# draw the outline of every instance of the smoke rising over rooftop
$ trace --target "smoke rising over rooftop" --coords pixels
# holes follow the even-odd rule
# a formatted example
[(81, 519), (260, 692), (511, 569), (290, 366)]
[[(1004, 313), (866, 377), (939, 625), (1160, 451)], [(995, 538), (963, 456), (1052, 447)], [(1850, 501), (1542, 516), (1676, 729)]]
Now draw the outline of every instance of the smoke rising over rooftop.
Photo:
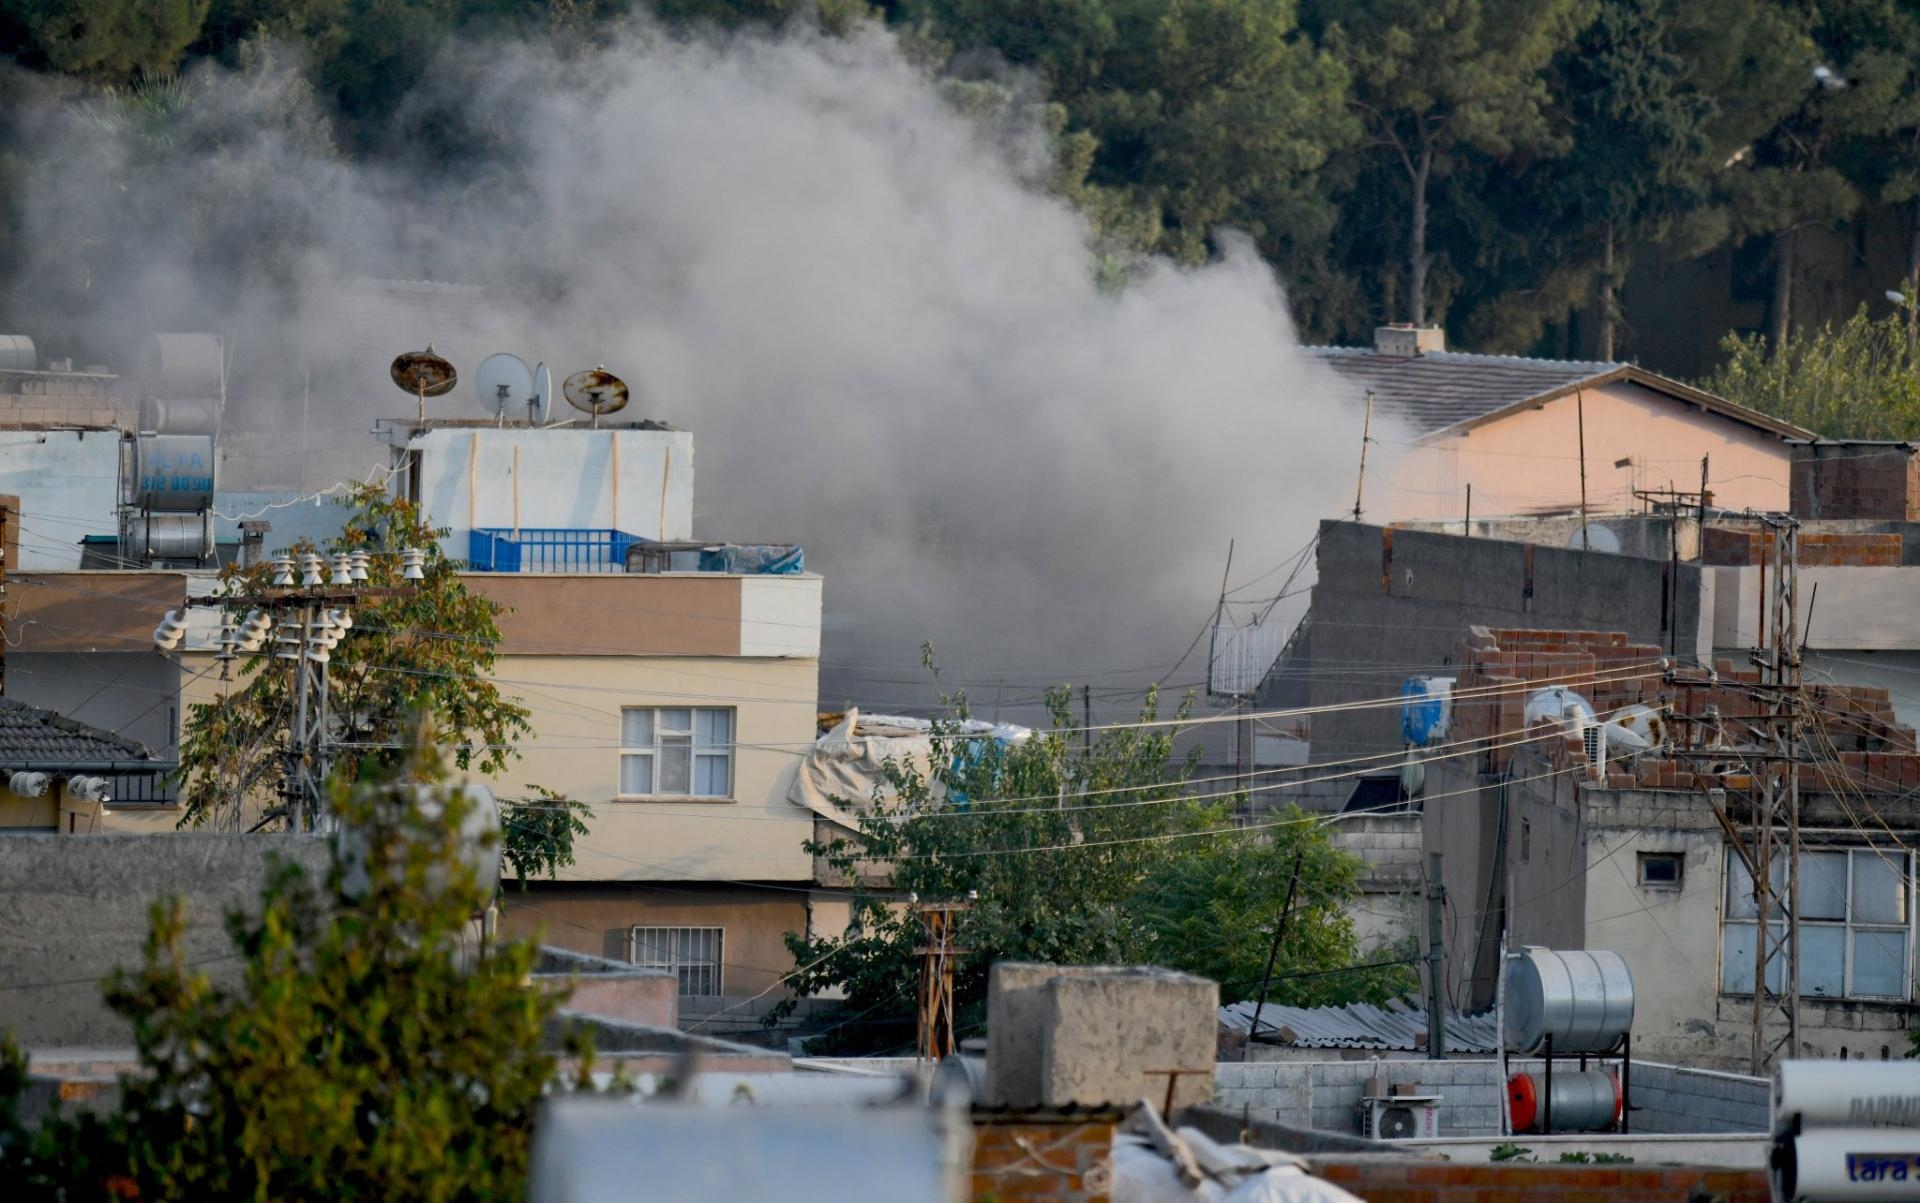
[[(432, 337), (468, 377), (484, 352), (505, 349), (567, 369), (603, 362), (636, 386), (631, 410), (695, 432), (699, 475), (695, 532), (704, 537), (801, 542), (828, 584), (828, 700), (896, 707), (929, 700), (917, 647), (931, 638), (949, 677), (985, 708), (1002, 682), (1009, 702), (1052, 680), (1136, 688), (1166, 671), (1211, 611), (1228, 539), (1238, 539), (1236, 581), (1272, 567), (1351, 502), (1360, 417), (1339, 385), (1296, 351), (1281, 288), (1250, 248), (1233, 243), (1204, 269), (1147, 264), (1117, 293), (1095, 285), (1085, 222), (1040, 187), (1039, 127), (962, 118), (886, 32), (683, 40), (637, 25), (609, 45), (564, 53), (504, 45), (451, 48), (377, 154), (352, 163), (336, 153), (311, 98), (285, 63), (190, 78), (158, 113), (42, 104), (15, 117), (43, 135), (28, 197), (33, 240), (99, 240), (87, 279), (37, 280), (29, 257), (7, 282), (11, 308), (115, 349), (152, 328), (232, 330), (239, 350), (232, 420), (243, 428), (297, 430), (305, 391), (313, 444), (363, 449), (363, 466), (383, 461), (364, 431), (372, 419), (412, 409), (384, 378), (387, 359)], [(355, 326), (356, 279), (448, 280), (409, 328)], [(428, 412), (477, 415), (465, 385)], [(1197, 657), (1174, 681), (1205, 676)]]

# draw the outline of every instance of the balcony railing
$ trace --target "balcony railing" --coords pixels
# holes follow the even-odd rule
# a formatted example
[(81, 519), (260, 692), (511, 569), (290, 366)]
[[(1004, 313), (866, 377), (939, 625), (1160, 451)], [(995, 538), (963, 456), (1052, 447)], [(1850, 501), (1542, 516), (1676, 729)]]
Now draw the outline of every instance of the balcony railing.
[(506, 528), (476, 528), (469, 532), (469, 569), (478, 572), (523, 573), (635, 573), (698, 572), (740, 575), (784, 575), (805, 572), (803, 550), (793, 545), (742, 544), (656, 541), (615, 529)]

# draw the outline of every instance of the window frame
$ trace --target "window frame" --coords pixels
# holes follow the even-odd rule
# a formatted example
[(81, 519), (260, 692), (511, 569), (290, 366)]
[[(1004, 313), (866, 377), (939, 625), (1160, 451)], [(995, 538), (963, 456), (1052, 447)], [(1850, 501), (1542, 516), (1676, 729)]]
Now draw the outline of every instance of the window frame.
[[(1801, 962), (1801, 999), (1895, 1003), (1911, 1003), (1915, 986), (1915, 866), (1912, 854), (1904, 850), (1892, 851), (1854, 845), (1814, 845), (1803, 847), (1800, 877), (1804, 880), (1811, 857), (1837, 853), (1845, 855), (1846, 877), (1837, 885), (1842, 903), (1840, 918), (1801, 916), (1798, 921), (1802, 933)], [(1732, 847), (1724, 848), (1726, 870), (1721, 892), (1719, 994), (1731, 997), (1752, 998), (1750, 979), (1743, 975), (1746, 989), (1729, 989), (1726, 974), (1730, 932), (1752, 932), (1753, 958), (1760, 955), (1760, 926), (1764, 917), (1769, 927), (1777, 926), (1799, 900), (1789, 897), (1773, 916), (1735, 917), (1735, 884), (1746, 876), (1746, 866)], [(1876, 922), (1856, 917), (1856, 866), (1862, 858), (1897, 862), (1904, 918), (1895, 922)], [(1862, 935), (1900, 935), (1904, 949), (1898, 993), (1862, 993), (1857, 983), (1856, 949)], [(1805, 933), (1809, 930), (1840, 933), (1841, 978), (1839, 993), (1811, 991), (1807, 988)]]
[[(1686, 873), (1686, 856), (1684, 852), (1672, 851), (1638, 851), (1637, 856), (1637, 883), (1639, 888), (1668, 891), (1680, 891), (1684, 889)], [(1670, 880), (1652, 880), (1647, 873), (1647, 866), (1652, 862), (1670, 862), (1674, 864), (1674, 877)]]
[[(724, 998), (726, 928), (722, 926), (636, 924), (629, 928), (628, 961), (638, 967), (664, 970), (676, 975), (678, 997)], [(666, 957), (644, 960), (640, 957), (642, 933), (658, 933), (666, 937), (672, 949)], [(712, 937), (711, 960), (681, 959), (680, 952), (685, 942), (682, 937)], [(689, 979), (704, 973), (710, 976), (712, 992), (687, 990)]]
[[(619, 741), (615, 801), (660, 801), (729, 802), (735, 800), (737, 783), (738, 707), (709, 707), (663, 704), (621, 706), (619, 717)], [(685, 749), (686, 790), (677, 791), (662, 789), (663, 766), (670, 751)], [(725, 715), (725, 741), (702, 743), (703, 716)], [(649, 789), (635, 792), (627, 789), (629, 762), (645, 760)], [(698, 792), (703, 773), (716, 767), (725, 774), (725, 788), (720, 792)], [(647, 743), (629, 742), (633, 715), (646, 714)], [(664, 716), (677, 712), (687, 715), (685, 728), (670, 726)]]

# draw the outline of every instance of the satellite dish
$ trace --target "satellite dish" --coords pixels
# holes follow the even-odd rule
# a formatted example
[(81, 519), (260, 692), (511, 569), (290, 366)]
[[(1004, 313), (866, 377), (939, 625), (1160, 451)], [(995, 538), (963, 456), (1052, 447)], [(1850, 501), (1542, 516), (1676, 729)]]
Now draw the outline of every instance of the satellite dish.
[(546, 421), (551, 411), (552, 389), (552, 377), (550, 369), (542, 362), (535, 368), (533, 390), (528, 402), (528, 419), (531, 424), (540, 424)]
[(483, 410), (503, 420), (509, 412), (517, 412), (528, 404), (534, 389), (533, 372), (525, 362), (516, 355), (502, 352), (490, 355), (480, 364), (475, 377), (476, 392)]
[(1619, 554), (1622, 546), (1618, 535), (1606, 526), (1590, 523), (1585, 524), (1585, 537), (1583, 541), (1582, 528), (1576, 525), (1567, 539), (1566, 546), (1571, 549), (1582, 549), (1609, 554)]
[(390, 375), (395, 384), (403, 390), (420, 398), (420, 420), (424, 423), (424, 401), (426, 397), (443, 395), (454, 388), (458, 380), (457, 372), (449, 361), (435, 353), (430, 343), (425, 351), (403, 353), (394, 359), (390, 368)]
[(592, 415), (595, 425), (601, 415), (615, 412), (625, 407), (629, 400), (629, 389), (625, 382), (600, 366), (571, 374), (563, 384), (564, 394), (569, 403), (577, 409)]

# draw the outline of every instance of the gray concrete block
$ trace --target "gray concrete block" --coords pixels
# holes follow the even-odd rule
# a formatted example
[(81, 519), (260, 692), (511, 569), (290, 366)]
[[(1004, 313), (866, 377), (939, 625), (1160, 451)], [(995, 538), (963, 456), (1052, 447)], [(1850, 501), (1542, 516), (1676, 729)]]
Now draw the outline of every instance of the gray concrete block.
[(1163, 1098), (1167, 1079), (1156, 1070), (1213, 1068), (1214, 1072), (1182, 1075), (1175, 1089), (1175, 1107), (1198, 1105), (1213, 1098), (1218, 988), (1211, 980), (1152, 967), (1053, 966), (1004, 962), (994, 965), (989, 987), (988, 1100), (1003, 1106), (1127, 1105), (1142, 1097)]

